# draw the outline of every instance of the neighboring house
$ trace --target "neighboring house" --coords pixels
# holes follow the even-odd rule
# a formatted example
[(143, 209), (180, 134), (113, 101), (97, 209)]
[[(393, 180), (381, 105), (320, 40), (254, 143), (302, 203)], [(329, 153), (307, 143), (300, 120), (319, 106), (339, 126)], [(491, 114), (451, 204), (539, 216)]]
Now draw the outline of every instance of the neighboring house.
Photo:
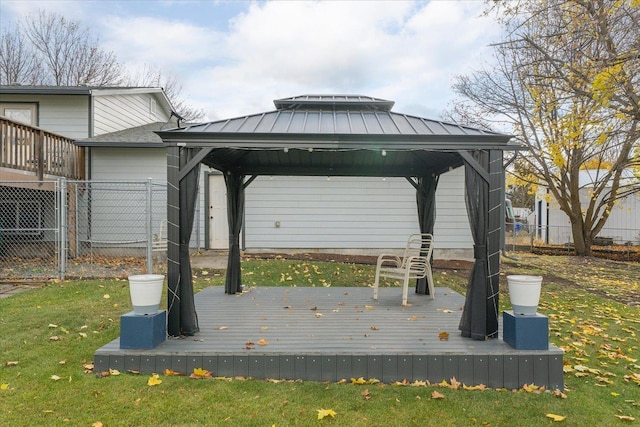
[[(529, 224), (530, 230), (535, 230), (536, 236), (545, 243), (562, 245), (573, 242), (570, 222), (568, 216), (560, 209), (556, 200), (552, 198), (546, 187), (541, 187), (536, 197), (534, 223)], [(598, 236), (602, 238), (601, 242), (612, 242), (616, 244), (640, 244), (640, 192), (636, 192), (616, 202), (605, 225)], [(590, 194), (594, 181), (598, 180), (598, 170), (581, 170), (579, 180), (584, 210), (587, 206), (585, 200), (589, 200)], [(640, 186), (640, 181), (634, 177), (632, 171), (626, 171), (620, 185), (635, 186)]]
[[(130, 171), (122, 175), (115, 173), (117, 162), (105, 167), (112, 160), (107, 153), (80, 148), (72, 142), (77, 140), (157, 122), (167, 123), (171, 117), (171, 105), (162, 88), (114, 87), (0, 86), (0, 118), (2, 125), (0, 142), (0, 209), (5, 237), (28, 235), (44, 241), (52, 239), (57, 222), (56, 201), (53, 194), (54, 182), (61, 177), (75, 180), (116, 179), (131, 179), (136, 175)], [(139, 152), (139, 165), (144, 165), (146, 154)], [(92, 209), (93, 219), (99, 218), (100, 210)], [(166, 181), (166, 174), (160, 174), (155, 178)], [(158, 159), (157, 165), (163, 169), (164, 159)], [(51, 181), (51, 185), (34, 183)], [(160, 154), (163, 148), (155, 148)], [(104, 172), (110, 169), (114, 172)]]

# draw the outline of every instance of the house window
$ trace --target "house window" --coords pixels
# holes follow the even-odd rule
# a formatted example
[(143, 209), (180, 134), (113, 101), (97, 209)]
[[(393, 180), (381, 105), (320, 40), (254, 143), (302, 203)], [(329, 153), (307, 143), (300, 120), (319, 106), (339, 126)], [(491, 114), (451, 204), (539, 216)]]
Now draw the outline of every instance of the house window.
[(21, 123), (32, 126), (37, 126), (37, 104), (33, 103), (16, 103), (8, 104), (4, 103), (0, 105), (0, 115)]
[(41, 200), (0, 200), (0, 228), (5, 236), (27, 236), (35, 238), (41, 238), (43, 233), (42, 204)]

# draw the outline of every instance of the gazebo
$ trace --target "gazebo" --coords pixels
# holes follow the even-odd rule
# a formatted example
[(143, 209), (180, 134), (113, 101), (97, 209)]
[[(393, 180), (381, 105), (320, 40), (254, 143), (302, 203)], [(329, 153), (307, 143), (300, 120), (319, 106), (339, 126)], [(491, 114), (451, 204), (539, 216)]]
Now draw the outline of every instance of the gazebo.
[[(168, 332), (170, 336), (193, 335), (200, 330), (195, 309), (189, 249), (197, 192), (199, 165), (204, 164), (223, 172), (227, 190), (229, 249), (225, 288), (227, 295), (241, 292), (240, 236), (245, 190), (258, 175), (404, 177), (415, 187), (420, 231), (432, 234), (435, 220), (435, 196), (439, 175), (464, 165), (467, 209), (474, 243), (474, 266), (469, 278), (463, 312), (459, 327), (463, 336), (481, 340), (498, 337), (498, 313), (500, 256), (504, 215), (504, 178), (503, 151), (518, 148), (509, 143), (511, 136), (391, 111), (395, 102), (366, 96), (347, 95), (303, 95), (274, 101), (276, 110), (157, 132), (167, 148), (168, 210)], [(417, 282), (416, 293), (428, 293), (426, 283)]]

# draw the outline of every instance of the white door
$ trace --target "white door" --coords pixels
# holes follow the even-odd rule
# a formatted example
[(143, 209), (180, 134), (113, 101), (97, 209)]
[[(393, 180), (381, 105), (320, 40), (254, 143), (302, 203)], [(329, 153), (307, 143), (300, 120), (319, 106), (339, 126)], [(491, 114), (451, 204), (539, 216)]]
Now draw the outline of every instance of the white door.
[(228, 230), (227, 213), (226, 188), (223, 175), (213, 174), (209, 176), (209, 247), (212, 249), (228, 249)]

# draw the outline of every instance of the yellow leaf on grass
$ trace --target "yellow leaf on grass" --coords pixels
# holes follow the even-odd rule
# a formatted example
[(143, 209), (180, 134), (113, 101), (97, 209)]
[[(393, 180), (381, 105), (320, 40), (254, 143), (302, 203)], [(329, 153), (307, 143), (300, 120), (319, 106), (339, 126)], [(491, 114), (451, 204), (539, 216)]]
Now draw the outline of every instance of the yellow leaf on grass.
[(3, 383), (1, 384), (0, 385), (0, 390), (7, 390), (9, 386), (9, 384), (7, 383)]
[(357, 379), (353, 378), (351, 378), (351, 383), (359, 385), (366, 384), (366, 380), (362, 377), (361, 377)]
[(57, 375), (52, 375), (50, 378), (55, 381), (57, 381), (61, 379), (62, 378)]
[(333, 417), (338, 414), (336, 412), (330, 409), (319, 409), (318, 411), (317, 409), (318, 415), (318, 420), (321, 420), (328, 416)]
[(209, 371), (201, 368), (194, 368), (193, 372), (190, 376), (190, 378), (195, 379), (211, 378), (213, 374)]
[(553, 421), (558, 422), (565, 420), (566, 416), (563, 416), (550, 413), (545, 414), (547, 417), (552, 419)]
[(103, 423), (99, 421), (98, 421), (94, 423), (93, 422), (92, 427), (103, 427)]
[(616, 417), (623, 421), (631, 421), (629, 422), (635, 421), (635, 418), (631, 416), (625, 416), (627, 415), (619, 416), (621, 415), (616, 415)]
[(439, 391), (434, 390), (431, 395), (431, 398), (434, 399), (443, 399), (446, 397), (443, 394), (438, 392)]
[(157, 374), (152, 374), (147, 383), (149, 387), (150, 386), (153, 386), (161, 384), (162, 382), (159, 375)]
[(116, 376), (120, 375), (120, 371), (116, 369), (111, 369), (110, 367), (109, 372), (109, 374), (112, 376)]

